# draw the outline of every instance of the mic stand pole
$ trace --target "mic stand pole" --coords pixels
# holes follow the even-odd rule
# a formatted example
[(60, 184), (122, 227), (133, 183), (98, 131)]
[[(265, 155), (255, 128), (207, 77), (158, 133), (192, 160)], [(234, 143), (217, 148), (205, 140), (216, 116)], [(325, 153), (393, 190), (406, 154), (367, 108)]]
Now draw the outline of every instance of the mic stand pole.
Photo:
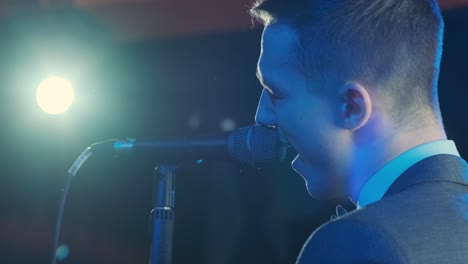
[(158, 165), (154, 171), (154, 183), (156, 191), (153, 201), (153, 207), (151, 211), (151, 217), (150, 222), (152, 236), (150, 254), (150, 264), (172, 264), (173, 235), (174, 225), (174, 209), (175, 187), (175, 174), (176, 166)]

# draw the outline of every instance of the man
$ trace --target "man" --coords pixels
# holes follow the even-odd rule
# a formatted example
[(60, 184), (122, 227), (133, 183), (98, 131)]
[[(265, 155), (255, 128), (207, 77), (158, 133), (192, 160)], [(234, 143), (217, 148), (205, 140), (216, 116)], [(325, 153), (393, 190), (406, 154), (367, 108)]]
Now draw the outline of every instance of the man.
[(265, 25), (257, 75), (264, 87), (257, 110), (256, 122), (263, 125), (278, 127), (299, 154), (291, 165), (305, 179), (309, 193), (320, 200), (346, 195), (358, 204), (358, 210), (326, 223), (314, 232), (305, 244), (298, 258), (299, 263), (468, 263), (468, 165), (459, 155), (453, 141), (448, 140), (444, 131), (437, 95), (437, 85), (442, 47), (443, 22), (436, 0), (259, 0), (251, 10), (252, 15)]

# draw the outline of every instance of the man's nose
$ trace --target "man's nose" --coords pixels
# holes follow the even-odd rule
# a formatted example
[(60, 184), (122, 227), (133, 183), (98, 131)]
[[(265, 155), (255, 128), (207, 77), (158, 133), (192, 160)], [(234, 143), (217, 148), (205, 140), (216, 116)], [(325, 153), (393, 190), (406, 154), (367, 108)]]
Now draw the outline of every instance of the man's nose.
[(276, 117), (271, 100), (271, 99), (268, 93), (269, 92), (264, 89), (263, 89), (258, 105), (255, 120), (256, 123), (265, 126), (272, 126), (276, 127), (277, 126), (276, 121)]

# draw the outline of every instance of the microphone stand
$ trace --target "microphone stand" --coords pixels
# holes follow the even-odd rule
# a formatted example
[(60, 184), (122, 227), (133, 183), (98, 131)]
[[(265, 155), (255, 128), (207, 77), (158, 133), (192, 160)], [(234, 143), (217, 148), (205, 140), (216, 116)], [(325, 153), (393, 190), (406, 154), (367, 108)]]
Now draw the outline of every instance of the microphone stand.
[(175, 187), (175, 174), (176, 166), (168, 165), (157, 165), (154, 171), (154, 177), (155, 195), (153, 201), (153, 207), (151, 211), (150, 225), (152, 236), (150, 254), (150, 264), (172, 264), (173, 235), (174, 225), (174, 209)]

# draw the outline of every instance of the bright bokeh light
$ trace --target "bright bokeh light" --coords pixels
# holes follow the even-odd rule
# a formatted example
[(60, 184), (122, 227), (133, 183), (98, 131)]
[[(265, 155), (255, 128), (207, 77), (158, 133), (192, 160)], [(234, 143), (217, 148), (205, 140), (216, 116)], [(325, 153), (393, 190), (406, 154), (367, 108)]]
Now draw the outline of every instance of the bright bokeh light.
[(56, 251), (56, 257), (59, 261), (63, 261), (64, 260), (69, 256), (70, 250), (68, 245), (64, 244), (58, 247)]
[(59, 114), (67, 111), (74, 101), (75, 97), (74, 91), (72, 86), (70, 82), (60, 77), (51, 77), (44, 81), (38, 86), (36, 94), (36, 99), (38, 104), (46, 113), (53, 114)]

